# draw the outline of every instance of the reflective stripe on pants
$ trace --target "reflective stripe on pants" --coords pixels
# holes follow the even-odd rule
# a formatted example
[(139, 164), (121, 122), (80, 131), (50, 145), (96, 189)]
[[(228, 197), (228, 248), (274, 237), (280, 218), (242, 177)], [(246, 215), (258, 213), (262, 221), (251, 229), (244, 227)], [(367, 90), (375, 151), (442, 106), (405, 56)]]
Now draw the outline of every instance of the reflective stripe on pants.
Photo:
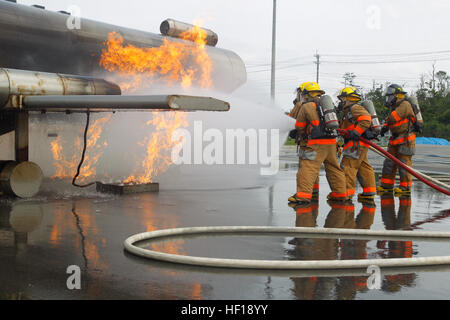
[(337, 158), (337, 149), (336, 144), (331, 144), (329, 145), (313, 145), (307, 148), (315, 152), (316, 156), (314, 160), (309, 160), (305, 159), (301, 161), (301, 167), (298, 173), (298, 192), (297, 196), (302, 195), (308, 195), (299, 198), (310, 200), (309, 195), (312, 194), (314, 185), (320, 171), (322, 164), (325, 166), (326, 176), (331, 188), (332, 192), (336, 194), (342, 194), (346, 195), (345, 176), (344, 172), (340, 167)]
[(349, 196), (353, 196), (355, 192), (356, 178), (363, 188), (363, 193), (367, 195), (372, 195), (376, 194), (376, 187), (375, 174), (373, 169), (368, 160), (368, 148), (359, 146), (360, 153), (359, 158), (355, 159), (348, 157), (344, 156), (341, 162), (341, 167), (344, 171), (346, 179), (346, 185)]

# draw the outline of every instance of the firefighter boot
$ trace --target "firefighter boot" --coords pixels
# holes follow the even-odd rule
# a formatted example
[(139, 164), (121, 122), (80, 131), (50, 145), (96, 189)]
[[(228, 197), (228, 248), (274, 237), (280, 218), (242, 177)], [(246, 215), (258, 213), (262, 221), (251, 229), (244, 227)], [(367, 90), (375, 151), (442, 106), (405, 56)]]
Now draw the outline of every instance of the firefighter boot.
[(294, 194), (294, 195), (288, 198), (288, 200), (290, 203), (299, 204), (308, 204), (311, 202), (305, 199), (302, 199), (297, 196), (297, 194)]

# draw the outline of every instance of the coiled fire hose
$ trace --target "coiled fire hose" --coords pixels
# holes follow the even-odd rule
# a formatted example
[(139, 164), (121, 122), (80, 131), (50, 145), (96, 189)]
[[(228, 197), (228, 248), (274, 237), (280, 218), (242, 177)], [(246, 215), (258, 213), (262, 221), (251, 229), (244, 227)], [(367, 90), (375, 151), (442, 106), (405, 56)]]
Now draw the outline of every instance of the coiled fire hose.
[[(290, 270), (323, 270), (338, 269), (343, 270), (367, 268), (373, 266), (377, 266), (381, 268), (400, 268), (421, 266), (450, 265), (450, 256), (421, 257), (411, 258), (369, 259), (333, 260), (287, 261), (271, 260), (228, 259), (188, 256), (159, 252), (136, 246), (137, 242), (162, 239), (166, 240), (170, 237), (180, 237), (198, 235), (214, 235), (225, 234), (229, 235), (256, 234), (288, 234), (301, 237), (318, 238), (365, 239), (380, 239), (402, 241), (413, 239), (425, 241), (450, 241), (450, 232), (424, 231), (418, 232), (414, 231), (345, 229), (323, 228), (252, 226), (226, 226), (224, 227), (196, 227), (159, 230), (137, 234), (127, 238), (124, 242), (124, 249), (132, 254), (145, 258), (179, 264), (207, 267), (213, 267), (237, 269)], [(359, 139), (369, 145), (380, 154), (396, 163), (421, 181), (443, 193), (449, 196), (450, 192), (425, 179), (419, 172), (405, 165), (396, 158), (381, 148), (364, 138)], [(346, 136), (345, 131), (338, 132)]]
[(126, 239), (124, 243), (125, 250), (135, 255), (145, 258), (179, 264), (207, 267), (272, 270), (302, 270), (359, 269), (377, 266), (381, 268), (410, 267), (440, 265), (450, 265), (450, 256), (421, 257), (411, 258), (365, 259), (337, 260), (305, 260), (301, 261), (229, 259), (189, 256), (160, 252), (136, 246), (136, 243), (148, 240), (166, 240), (171, 237), (202, 235), (212, 235), (216, 236), (220, 234), (228, 235), (271, 234), (275, 235), (286, 234), (297, 237), (308, 238), (324, 238), (388, 240), (405, 241), (412, 239), (423, 241), (450, 241), (450, 232), (422, 231), (407, 231), (351, 229), (326, 228), (292, 227), (248, 226), (223, 226), (211, 227), (193, 227), (159, 230), (137, 234)]
[[(362, 137), (359, 137), (359, 140), (367, 144), (380, 153), (386, 158), (390, 159), (392, 161), (396, 164), (401, 167), (422, 182), (442, 193), (447, 194), (445, 195), (450, 195), (450, 191), (443, 188), (425, 178), (422, 174), (406, 165), (398, 159), (380, 147), (368, 140)], [(343, 136), (348, 135), (347, 131), (342, 129), (338, 129), (338, 133)]]

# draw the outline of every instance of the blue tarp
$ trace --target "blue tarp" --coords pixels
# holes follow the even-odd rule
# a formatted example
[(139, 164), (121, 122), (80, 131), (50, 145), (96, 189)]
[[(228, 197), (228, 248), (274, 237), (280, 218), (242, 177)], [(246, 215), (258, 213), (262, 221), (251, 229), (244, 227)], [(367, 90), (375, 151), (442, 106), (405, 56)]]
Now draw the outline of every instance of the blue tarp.
[(447, 139), (437, 138), (433, 138), (420, 137), (416, 138), (416, 144), (436, 145), (450, 145), (449, 141), (445, 140)]

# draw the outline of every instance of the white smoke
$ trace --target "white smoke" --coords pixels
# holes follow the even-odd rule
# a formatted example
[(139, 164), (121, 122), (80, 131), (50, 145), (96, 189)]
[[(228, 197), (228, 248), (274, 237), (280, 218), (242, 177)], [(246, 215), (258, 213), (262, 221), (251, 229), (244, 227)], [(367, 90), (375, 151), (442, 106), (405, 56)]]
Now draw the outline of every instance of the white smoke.
[[(151, 87), (132, 94), (182, 94), (213, 97), (230, 103), (231, 109), (227, 112), (193, 112), (188, 114), (189, 130), (192, 131), (192, 124), (196, 121), (202, 121), (204, 130), (211, 128), (218, 129), (224, 133), (228, 129), (269, 129), (279, 129), (280, 135), (280, 147), (284, 144), (288, 131), (294, 127), (293, 120), (287, 117), (282, 110), (268, 101), (253, 102), (261, 100), (257, 90), (252, 89), (251, 85), (244, 85), (232, 94), (217, 92), (210, 90), (193, 88), (169, 87), (165, 85), (157, 86), (153, 83)], [(97, 177), (93, 177), (105, 182), (118, 182), (128, 177), (140, 163), (145, 156), (145, 147), (139, 144), (152, 133), (145, 123), (153, 117), (152, 113), (138, 112), (117, 112), (103, 128), (102, 136), (98, 143), (106, 141), (108, 145), (102, 148), (103, 153), (96, 166)], [(160, 189), (211, 189), (248, 188), (267, 185), (272, 178), (260, 176), (260, 165), (207, 165), (173, 165), (154, 180), (161, 184)], [(87, 116), (83, 114), (33, 114), (30, 118), (30, 160), (35, 162), (43, 169), (45, 177), (50, 177), (55, 174), (55, 168), (50, 146), (56, 135), (65, 137), (63, 147), (66, 157), (70, 159), (75, 154), (77, 159), (81, 158), (81, 153), (74, 145), (75, 139), (81, 138)], [(6, 155), (0, 155), (2, 159), (7, 159), (13, 149), (13, 139), (3, 137), (1, 150), (9, 150)], [(91, 123), (104, 115), (94, 113), (91, 117)]]

